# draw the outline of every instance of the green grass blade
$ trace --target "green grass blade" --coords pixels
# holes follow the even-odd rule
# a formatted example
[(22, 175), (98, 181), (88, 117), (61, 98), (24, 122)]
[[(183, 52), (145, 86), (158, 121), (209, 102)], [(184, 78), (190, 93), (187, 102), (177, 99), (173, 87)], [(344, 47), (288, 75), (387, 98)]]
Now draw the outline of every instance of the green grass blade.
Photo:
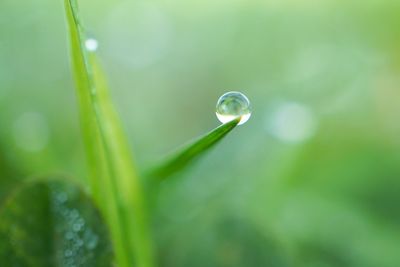
[(142, 192), (129, 150), (129, 146), (109, 97), (105, 78), (98, 63), (95, 53), (87, 51), (84, 44), (86, 39), (85, 33), (77, 13), (77, 4), (75, 0), (65, 0), (65, 5), (71, 45), (71, 54), (78, 98), (85, 145), (91, 174), (89, 182), (93, 196), (107, 219), (114, 244), (118, 267), (132, 266), (143, 267), (153, 267), (153, 258), (151, 246), (151, 242), (146, 215), (145, 204), (143, 200)]
[(154, 179), (160, 180), (164, 179), (177, 172), (185, 168), (196, 159), (203, 155), (208, 150), (216, 144), (238, 125), (240, 118), (238, 118), (216, 128), (210, 132), (201, 137), (178, 152), (154, 169), (149, 172), (148, 176)]

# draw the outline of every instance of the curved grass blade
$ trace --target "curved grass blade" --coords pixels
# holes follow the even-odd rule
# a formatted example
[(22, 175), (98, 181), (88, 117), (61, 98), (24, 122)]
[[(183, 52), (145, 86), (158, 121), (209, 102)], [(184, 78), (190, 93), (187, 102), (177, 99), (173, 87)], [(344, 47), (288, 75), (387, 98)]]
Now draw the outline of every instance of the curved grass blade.
[(153, 266), (153, 258), (151, 242), (142, 190), (133, 163), (128, 144), (109, 96), (105, 79), (94, 52), (87, 51), (85, 47), (86, 38), (84, 29), (79, 19), (76, 0), (65, 0), (65, 7), (70, 40), (72, 65), (76, 83), (76, 89), (79, 101), (80, 114), (90, 173), (89, 183), (93, 197), (104, 214), (109, 225), (114, 246), (118, 266), (123, 267), (149, 267)]
[(190, 165), (193, 161), (201, 156), (208, 150), (220, 141), (232, 130), (239, 124), (240, 118), (237, 118), (216, 128), (210, 132), (201, 137), (178, 152), (171, 157), (164, 163), (161, 164), (153, 170), (149, 172), (149, 176), (153, 179), (160, 180), (164, 179)]

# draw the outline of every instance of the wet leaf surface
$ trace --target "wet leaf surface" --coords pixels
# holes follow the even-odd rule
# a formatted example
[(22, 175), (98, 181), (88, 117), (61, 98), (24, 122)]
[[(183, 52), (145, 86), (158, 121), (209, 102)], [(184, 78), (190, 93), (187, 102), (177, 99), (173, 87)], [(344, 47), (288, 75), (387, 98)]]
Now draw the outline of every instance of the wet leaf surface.
[(40, 267), (53, 266), (112, 266), (113, 256), (112, 247), (105, 224), (91, 200), (78, 186), (65, 182), (54, 180), (42, 180), (26, 183), (12, 194), (1, 208), (0, 213), (0, 257), (2, 261), (1, 266), (7, 267), (16, 266), (36, 266)]

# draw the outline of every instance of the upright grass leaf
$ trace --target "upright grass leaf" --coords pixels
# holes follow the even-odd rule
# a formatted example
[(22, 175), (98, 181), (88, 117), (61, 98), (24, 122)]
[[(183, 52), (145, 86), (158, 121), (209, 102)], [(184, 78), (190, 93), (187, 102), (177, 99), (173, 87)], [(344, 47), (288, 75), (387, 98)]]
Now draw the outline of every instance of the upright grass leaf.
[(129, 147), (108, 94), (105, 78), (98, 63), (95, 53), (87, 51), (85, 47), (86, 36), (77, 11), (77, 4), (75, 0), (65, 0), (65, 7), (70, 37), (73, 68), (75, 78), (84, 138), (91, 175), (89, 181), (93, 196), (105, 215), (110, 228), (115, 248), (116, 259), (119, 267), (131, 266), (144, 267), (153, 267), (153, 259), (151, 243), (142, 192), (138, 177), (133, 166), (132, 158), (129, 151)]
[(154, 169), (149, 171), (148, 175), (151, 179), (160, 180), (164, 179), (177, 172), (185, 168), (197, 158), (198, 158), (202, 155), (208, 150), (216, 144), (232, 130), (239, 124), (240, 118), (237, 118), (216, 128), (210, 132), (201, 137), (178, 152)]

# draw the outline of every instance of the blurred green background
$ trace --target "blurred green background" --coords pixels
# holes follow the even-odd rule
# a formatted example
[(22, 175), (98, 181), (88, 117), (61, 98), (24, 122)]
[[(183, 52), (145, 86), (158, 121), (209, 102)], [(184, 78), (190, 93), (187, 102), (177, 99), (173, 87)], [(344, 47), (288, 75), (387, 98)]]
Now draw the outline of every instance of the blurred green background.
[[(326, 267), (330, 266), (395, 267), (400, 265), (400, 75), (400, 1), (338, 1), (172, 0), (164, 1), (117, 0), (80, 0), (80, 9), (88, 30), (99, 43), (99, 53), (108, 77), (114, 100), (128, 134), (139, 170), (144, 171), (178, 146), (218, 125), (214, 112), (217, 98), (227, 91), (242, 91), (252, 101), (253, 114), (249, 121), (235, 130), (204, 158), (190, 168), (162, 184), (156, 199), (153, 226), (159, 266), (289, 266)], [(23, 178), (52, 173), (63, 173), (85, 182), (87, 174), (72, 77), (69, 65), (66, 27), (62, 1), (46, 0), (27, 1), (1, 0), (0, 5), (0, 202)]]

